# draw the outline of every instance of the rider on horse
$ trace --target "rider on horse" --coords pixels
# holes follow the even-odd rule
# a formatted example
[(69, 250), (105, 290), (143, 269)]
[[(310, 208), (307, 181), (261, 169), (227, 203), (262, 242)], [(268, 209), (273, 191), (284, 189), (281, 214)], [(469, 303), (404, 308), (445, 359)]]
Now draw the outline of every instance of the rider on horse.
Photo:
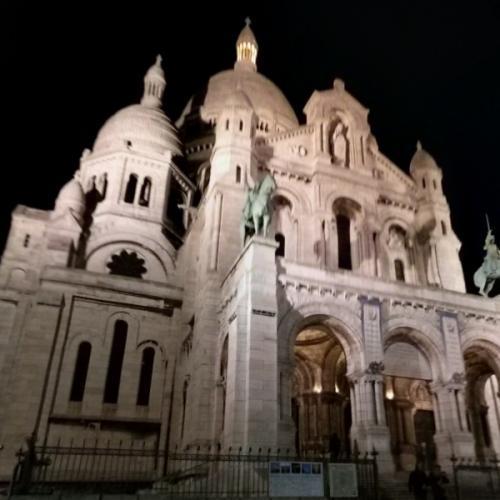
[(474, 282), (479, 289), (480, 294), (487, 297), (489, 293), (492, 289), (496, 279), (500, 278), (500, 251), (495, 242), (495, 238), (490, 227), (488, 231), (483, 249), (486, 250), (486, 254), (483, 263), (474, 275)]

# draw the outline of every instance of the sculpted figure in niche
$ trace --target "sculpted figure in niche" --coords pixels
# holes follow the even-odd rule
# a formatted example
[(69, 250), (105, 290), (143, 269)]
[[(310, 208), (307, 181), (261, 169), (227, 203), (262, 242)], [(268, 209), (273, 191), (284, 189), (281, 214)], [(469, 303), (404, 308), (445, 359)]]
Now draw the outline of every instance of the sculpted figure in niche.
[(387, 241), (387, 246), (391, 249), (404, 249), (406, 246), (406, 232), (401, 227), (393, 225), (389, 229)]
[(348, 149), (347, 132), (347, 128), (341, 120), (334, 126), (330, 141), (331, 153), (333, 160), (334, 164), (341, 166), (348, 166)]

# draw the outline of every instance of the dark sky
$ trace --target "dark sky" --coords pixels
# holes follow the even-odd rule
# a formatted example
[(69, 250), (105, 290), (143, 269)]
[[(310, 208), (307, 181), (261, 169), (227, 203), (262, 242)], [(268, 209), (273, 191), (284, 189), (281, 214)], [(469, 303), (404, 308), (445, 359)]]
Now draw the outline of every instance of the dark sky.
[(19, 0), (4, 8), (4, 31), (8, 36), (6, 64), (2, 73), (8, 86), (4, 101), (5, 152), (0, 189), (0, 247), (7, 235), (11, 211), (17, 203), (51, 210), (59, 189), (76, 171), (82, 149), (91, 145), (101, 124), (116, 110), (141, 99), (143, 75), (158, 53), (163, 54), (167, 77), (166, 112), (175, 121), (190, 96), (214, 73), (232, 67), (235, 57), (235, 41), (248, 15), (259, 44), (258, 70), (280, 86), (303, 123), (302, 109), (313, 90), (330, 88), (335, 77), (345, 79), (347, 89), (370, 110), (369, 121), (382, 151), (406, 172), (418, 138), (444, 171), (444, 189), (451, 207), (453, 227), (463, 244), (461, 254), (470, 291), (474, 291), (470, 276), (482, 261), (486, 211), (500, 241), (500, 162), (497, 155), (500, 124), (500, 2), (474, 1), (459, 7), (458, 2), (354, 2), (342, 1), (232, 2), (223, 8), (223, 2), (158, 1), (112, 2), (70, 1), (56, 5), (49, 2), (24, 2)]

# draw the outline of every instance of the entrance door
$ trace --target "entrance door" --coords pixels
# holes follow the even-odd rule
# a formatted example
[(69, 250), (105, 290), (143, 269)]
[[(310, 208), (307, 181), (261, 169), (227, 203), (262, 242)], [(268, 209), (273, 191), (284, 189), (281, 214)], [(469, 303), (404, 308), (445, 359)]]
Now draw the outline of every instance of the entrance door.
[(434, 412), (427, 410), (417, 410), (414, 415), (414, 419), (415, 435), (418, 448), (417, 455), (417, 459), (423, 461), (428, 471), (431, 470), (432, 465), (436, 460), (436, 448), (433, 437), (435, 433), (435, 429)]

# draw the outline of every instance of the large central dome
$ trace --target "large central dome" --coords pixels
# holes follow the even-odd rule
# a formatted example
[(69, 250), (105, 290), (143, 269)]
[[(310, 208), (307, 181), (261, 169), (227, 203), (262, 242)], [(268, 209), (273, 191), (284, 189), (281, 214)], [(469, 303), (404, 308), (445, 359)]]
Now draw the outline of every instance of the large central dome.
[(270, 132), (277, 132), (297, 127), (298, 121), (294, 111), (281, 91), (276, 85), (256, 71), (256, 61), (258, 46), (252, 31), (247, 23), (236, 42), (237, 58), (234, 69), (220, 72), (210, 78), (205, 89), (191, 98), (177, 122), (178, 128), (182, 128), (193, 120), (201, 119), (204, 123), (211, 123), (216, 122), (220, 113), (236, 90), (243, 91), (250, 101), (259, 121), (257, 133)]
[(293, 128), (298, 125), (298, 120), (292, 108), (283, 94), (275, 84), (259, 73), (236, 68), (232, 70), (223, 71), (210, 78), (204, 98), (193, 98), (190, 105), (201, 101), (201, 115), (206, 120), (217, 117), (232, 94), (238, 89), (242, 90), (248, 97), (260, 122), (268, 123), (269, 131), (278, 131)]

